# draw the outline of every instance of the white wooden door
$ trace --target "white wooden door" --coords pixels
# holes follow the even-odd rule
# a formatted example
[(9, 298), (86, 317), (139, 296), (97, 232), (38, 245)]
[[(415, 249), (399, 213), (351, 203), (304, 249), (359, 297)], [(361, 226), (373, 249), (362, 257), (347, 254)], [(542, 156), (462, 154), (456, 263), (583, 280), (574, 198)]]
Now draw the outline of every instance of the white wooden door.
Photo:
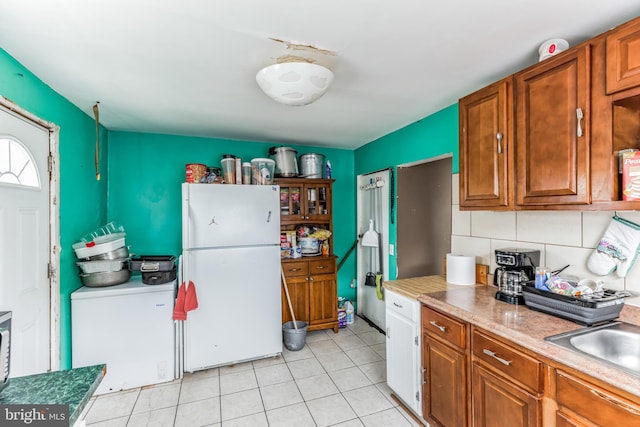
[(0, 107), (0, 309), (13, 311), (10, 375), (14, 377), (44, 372), (50, 369), (51, 340), (50, 331), (50, 281), (48, 277), (48, 265), (50, 261), (49, 198), (49, 175), (48, 171), (49, 143), (48, 130), (33, 123)]

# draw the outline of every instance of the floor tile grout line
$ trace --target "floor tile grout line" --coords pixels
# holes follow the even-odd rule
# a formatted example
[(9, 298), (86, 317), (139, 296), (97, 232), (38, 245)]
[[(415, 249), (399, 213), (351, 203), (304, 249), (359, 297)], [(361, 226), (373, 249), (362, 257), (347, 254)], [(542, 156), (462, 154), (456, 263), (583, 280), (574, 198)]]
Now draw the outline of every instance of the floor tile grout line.
[[(373, 332), (381, 333), (381, 332), (370, 327), (365, 329), (360, 330), (356, 333), (355, 331), (347, 329), (349, 332), (348, 337), (355, 336), (362, 340), (365, 345), (346, 349), (339, 345), (335, 338), (339, 338), (339, 336), (335, 336), (325, 331), (324, 332), (328, 339), (331, 339), (338, 349), (336, 352), (317, 354), (308, 345), (309, 356), (298, 359), (288, 361), (284, 356), (284, 352), (276, 357), (282, 357), (282, 363), (284, 363), (295, 385), (298, 392), (301, 396), (302, 400), (309, 411), (307, 403), (316, 399), (305, 400), (299, 386), (298, 381), (308, 377), (296, 378), (294, 376), (290, 364), (296, 362), (313, 358), (320, 367), (323, 373), (322, 375), (327, 375), (331, 382), (337, 390), (336, 394), (340, 394), (343, 399), (348, 403), (350, 407), (356, 415), (356, 419), (360, 419), (354, 409), (344, 395), (344, 393), (359, 389), (360, 388), (373, 386), (384, 396), (386, 401), (390, 402), (392, 405), (391, 409), (396, 409), (393, 404), (386, 395), (384, 390), (380, 389), (379, 385), (384, 383), (384, 381), (374, 382), (375, 380), (369, 377), (366, 372), (361, 369), (364, 366), (376, 363), (384, 363), (385, 357), (373, 348), (375, 346), (379, 346), (386, 343), (385, 341), (381, 342), (372, 342), (372, 343), (365, 341), (360, 338), (361, 335)], [(351, 367), (358, 367), (358, 369), (370, 383), (354, 389), (343, 391), (339, 388), (330, 374), (342, 370), (340, 369), (329, 372), (327, 368), (322, 364), (317, 357), (332, 353), (341, 354), (354, 365)], [(380, 360), (367, 361), (366, 363), (358, 363), (346, 352), (360, 349), (366, 349), (376, 355)], [(265, 368), (271, 366), (276, 366), (281, 363), (270, 364), (265, 366), (256, 366), (255, 361), (252, 361), (250, 366), (248, 370), (252, 370), (257, 386), (264, 412), (266, 418), (266, 413), (267, 411), (264, 404), (263, 392), (262, 388), (267, 386), (260, 386), (256, 369)], [(218, 396), (215, 396), (221, 404), (222, 392), (221, 376), (225, 375), (218, 371), (216, 376), (218, 377)], [(178, 404), (175, 405), (176, 411), (174, 414), (174, 423), (177, 421), (177, 409), (179, 405), (179, 399), (185, 383), (184, 378), (179, 378), (180, 391), (178, 397)], [(138, 388), (136, 398), (131, 411), (127, 417), (128, 422), (133, 415), (133, 409), (140, 398), (141, 392), (141, 388)], [(202, 381), (214, 376), (212, 375), (194, 381)], [(152, 385), (152, 387), (161, 387), (169, 384)], [(165, 408), (156, 408), (148, 412), (160, 409), (167, 409)], [(401, 412), (403, 418), (407, 419), (407, 416)], [(91, 406), (94, 406), (96, 400), (94, 400)], [(222, 416), (220, 416), (220, 422), (222, 422)], [(268, 417), (266, 420), (269, 425)], [(317, 340), (321, 342), (326, 340)], [(201, 401), (205, 399), (197, 399)], [(313, 423), (316, 423), (315, 418)]]

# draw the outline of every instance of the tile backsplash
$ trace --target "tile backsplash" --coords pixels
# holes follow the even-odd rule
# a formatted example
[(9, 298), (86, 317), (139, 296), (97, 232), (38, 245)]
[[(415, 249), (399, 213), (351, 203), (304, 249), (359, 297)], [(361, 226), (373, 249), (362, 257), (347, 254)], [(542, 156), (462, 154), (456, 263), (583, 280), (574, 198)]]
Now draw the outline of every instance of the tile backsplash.
[[(615, 272), (606, 276), (596, 276), (587, 269), (587, 259), (594, 250), (614, 215), (615, 211), (517, 211), (503, 212), (481, 211), (459, 211), (459, 175), (455, 173), (452, 177), (452, 225), (451, 248), (452, 253), (476, 256), (476, 262), (490, 265), (491, 273), (496, 267), (494, 250), (506, 247), (515, 247), (540, 250), (542, 265), (555, 269), (570, 265), (564, 272), (577, 277), (604, 280), (606, 288), (619, 289), (627, 289), (640, 294), (640, 261), (636, 262), (625, 278), (619, 278)], [(619, 216), (640, 224), (640, 211), (616, 211)], [(640, 306), (640, 297), (627, 299), (626, 304)]]

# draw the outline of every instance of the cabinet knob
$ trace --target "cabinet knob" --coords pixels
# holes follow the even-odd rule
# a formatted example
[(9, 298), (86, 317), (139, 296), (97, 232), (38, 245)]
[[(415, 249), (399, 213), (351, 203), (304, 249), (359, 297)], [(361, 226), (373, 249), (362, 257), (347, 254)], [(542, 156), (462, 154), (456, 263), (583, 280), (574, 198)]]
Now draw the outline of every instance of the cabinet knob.
[(497, 153), (499, 154), (503, 153), (502, 152), (501, 144), (503, 137), (502, 133), (498, 132), (496, 136), (497, 140)]

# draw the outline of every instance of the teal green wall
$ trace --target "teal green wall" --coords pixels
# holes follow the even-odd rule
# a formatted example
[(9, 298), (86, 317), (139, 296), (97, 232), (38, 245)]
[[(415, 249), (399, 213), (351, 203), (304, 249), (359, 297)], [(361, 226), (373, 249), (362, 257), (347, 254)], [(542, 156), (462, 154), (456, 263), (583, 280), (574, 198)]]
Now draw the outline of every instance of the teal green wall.
[[(268, 148), (277, 144), (262, 142), (253, 142), (142, 133), (109, 132), (109, 161), (108, 220), (118, 220), (124, 225), (127, 232), (127, 242), (135, 254), (170, 254), (177, 255), (181, 253), (181, 184), (185, 179), (185, 164), (190, 163), (204, 163), (210, 166), (219, 166), (222, 154), (233, 154), (247, 160), (258, 157), (268, 157)], [(355, 236), (354, 214), (355, 210), (355, 195), (353, 151), (303, 146), (287, 145), (297, 150), (299, 155), (311, 152), (324, 154), (333, 166), (332, 176), (335, 180), (333, 188), (334, 253), (341, 258), (351, 245), (351, 236)], [(338, 274), (338, 294), (347, 298), (355, 298), (354, 290), (349, 287), (354, 266), (345, 265)]]
[[(453, 157), (452, 162), (453, 173), (458, 173), (458, 104), (456, 103), (436, 113), (363, 146), (355, 151), (355, 176), (386, 168), (437, 157), (451, 153)], [(389, 256), (390, 280), (396, 277), (396, 263), (395, 256)], [(396, 228), (394, 220), (390, 227), (390, 244), (396, 244)]]
[(95, 123), (92, 117), (88, 116), (44, 83), (0, 48), (0, 94), (14, 102), (22, 108), (42, 119), (52, 122), (60, 127), (59, 140), (60, 176), (60, 229), (61, 261), (59, 274), (61, 301), (61, 368), (69, 368), (71, 364), (70, 339), (70, 293), (81, 286), (73, 252), (71, 244), (88, 231), (105, 222), (107, 210), (107, 195), (106, 191), (108, 178), (106, 171), (107, 146), (106, 133), (102, 128), (101, 166), (102, 174), (101, 182), (95, 179), (94, 157), (95, 143)]
[[(70, 294), (81, 286), (71, 245), (88, 231), (111, 220), (121, 221), (127, 229), (127, 242), (136, 254), (177, 254), (181, 253), (180, 183), (184, 181), (186, 163), (217, 164), (222, 154), (230, 153), (245, 158), (266, 157), (268, 148), (280, 144), (190, 137), (107, 131), (101, 127), (101, 181), (96, 181), (94, 168), (95, 124), (92, 117), (84, 113), (41, 81), (0, 48), (0, 93), (31, 113), (60, 127), (60, 226), (61, 264), (59, 273), (61, 290), (61, 368), (71, 367), (70, 310)], [(352, 151), (285, 144), (297, 150), (299, 155), (311, 152), (319, 152), (332, 162), (334, 183), (333, 191), (334, 251), (340, 261), (356, 239), (356, 175), (390, 167), (452, 153), (454, 174), (458, 169), (457, 104)], [(355, 251), (338, 272), (338, 295), (355, 301), (355, 289), (350, 288), (351, 279), (356, 276)], [(395, 259), (390, 259), (391, 277), (395, 278)], [(392, 226), (389, 242), (395, 243), (396, 229)]]

